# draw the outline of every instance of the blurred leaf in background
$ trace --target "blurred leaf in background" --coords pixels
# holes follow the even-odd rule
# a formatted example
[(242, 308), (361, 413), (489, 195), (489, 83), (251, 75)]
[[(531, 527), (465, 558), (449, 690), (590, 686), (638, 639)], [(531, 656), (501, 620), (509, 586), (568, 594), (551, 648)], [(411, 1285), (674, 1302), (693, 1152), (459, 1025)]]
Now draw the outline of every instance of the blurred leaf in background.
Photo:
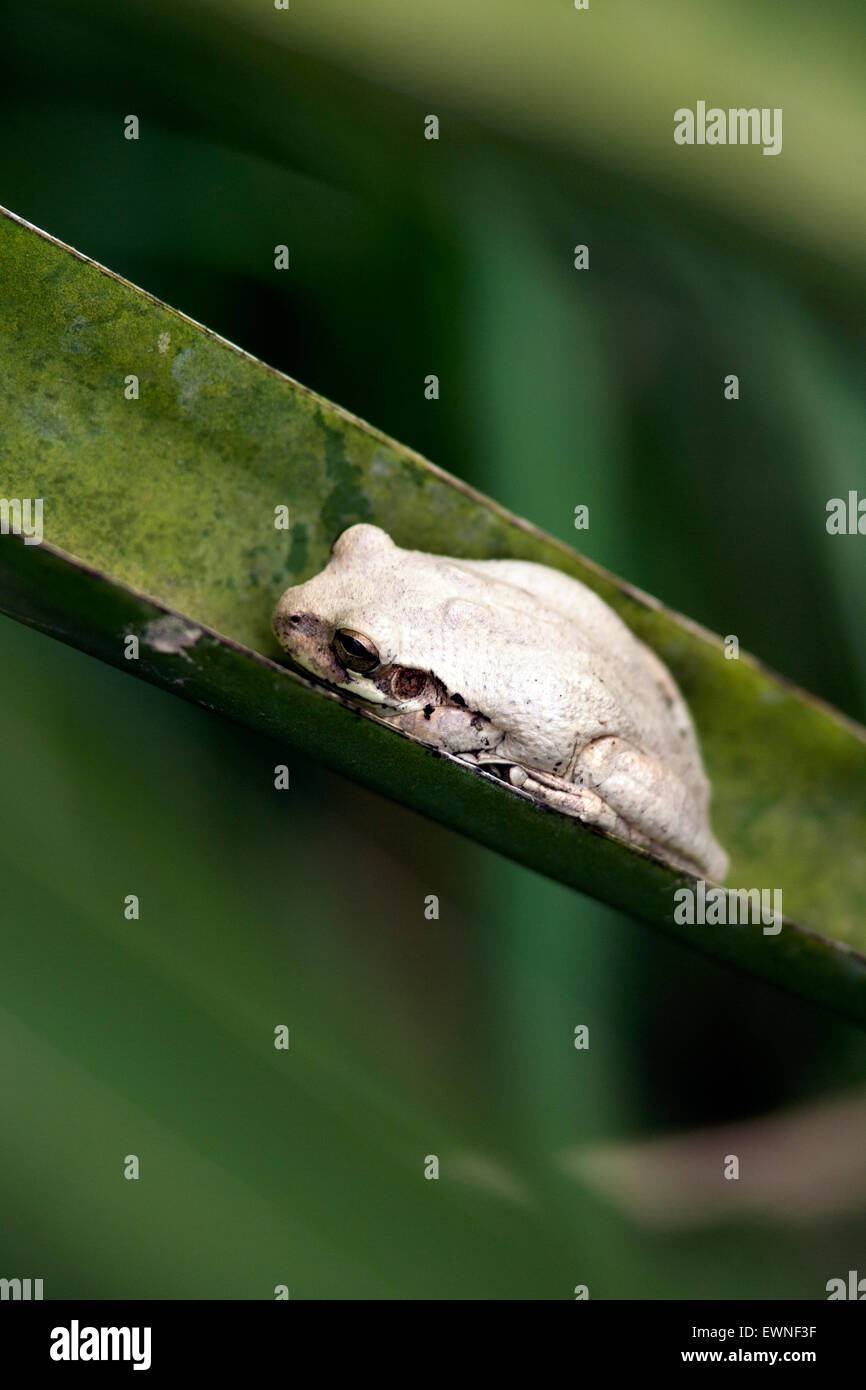
[[(6, 19), (0, 202), (392, 434), (676, 608), (720, 631), (856, 718), (866, 718), (863, 544), (825, 533), (826, 500), (866, 488), (864, 187), (858, 164), (866, 127), (862, 75), (866, 13), (851, 4), (752, 4), (702, 11), (681, 1), (578, 12), (553, 2), (419, 8), (379, 0), (278, 11), (234, 0), (215, 7), (18, 4)], [(280, 1282), (296, 1297), (567, 1297), (580, 1281), (597, 1297), (822, 1297), (826, 1280), (857, 1262), (866, 1229), (860, 1197), (801, 1221), (724, 1202), (703, 1223), (644, 1226), (562, 1153), (728, 1123), (856, 1089), (866, 1078), (865, 1040), (820, 1012), (681, 951), (610, 912), (294, 758), (289, 796), (272, 790), (280, 750), (5, 621), (0, 626), (0, 849), (2, 916), (3, 1271), (44, 1276), (47, 1296), (269, 1297)], [(672, 111), (703, 96), (722, 104), (784, 107), (785, 151), (773, 160), (753, 149), (677, 150)], [(140, 1153), (142, 1181), (123, 1182), (123, 1156)], [(126, 893), (141, 894), (141, 922), (122, 919)], [(741, 401), (724, 402), (722, 379), (739, 373)], [(574, 244), (590, 246), (590, 273), (573, 270)], [(277, 243), (291, 246), (291, 272), (273, 270)], [(440, 115), (440, 141), (423, 140), (424, 115)], [(290, 1052), (273, 1050), (273, 1027), (291, 1027)], [(442, 1179), (423, 1180), (426, 1154), (439, 1154)], [(140, 116), (140, 141), (122, 139), (126, 114)], [(590, 506), (590, 530), (574, 533), (576, 504)], [(424, 400), (424, 376), (440, 375), (440, 400)], [(427, 893), (440, 895), (440, 920), (423, 918)], [(590, 1049), (572, 1046), (579, 1023), (590, 1026)], [(786, 1156), (808, 1176), (810, 1148)]]

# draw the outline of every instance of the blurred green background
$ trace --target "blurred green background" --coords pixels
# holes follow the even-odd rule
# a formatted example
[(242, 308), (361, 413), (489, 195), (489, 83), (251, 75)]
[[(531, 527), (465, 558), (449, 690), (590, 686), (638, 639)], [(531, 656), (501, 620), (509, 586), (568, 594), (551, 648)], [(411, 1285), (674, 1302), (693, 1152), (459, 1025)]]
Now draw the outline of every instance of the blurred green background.
[[(2, 1094), (0, 1277), (43, 1277), (46, 1297), (269, 1298), (284, 1283), (294, 1298), (568, 1298), (583, 1283), (593, 1298), (823, 1297), (826, 1281), (866, 1261), (866, 1039), (829, 1015), (679, 949), (642, 927), (379, 799), (282, 749), (4, 620), (0, 621), (0, 1090)], [(451, 471), (862, 720), (866, 715), (863, 538), (826, 536), (826, 500), (866, 486), (865, 11), (854, 3), (737, 3), (706, 13), (683, 1), (574, 9), (564, 0), (349, 4), (99, 4), (9, 6), (0, 101), (0, 202), (432, 458)], [(674, 147), (673, 110), (697, 102), (784, 108), (784, 152)], [(703, 1129), (730, 1125), (684, 1186), (675, 1161)], [(774, 1152), (760, 1117), (791, 1111), (789, 1142)], [(721, 1179), (729, 1143), (746, 1156), (738, 1185)], [(273, 790), (273, 766), (289, 757), (292, 791)], [(125, 894), (141, 895), (141, 922), (123, 920)], [(741, 401), (723, 401), (726, 373), (740, 375)], [(590, 272), (573, 270), (574, 244), (590, 246)], [(275, 244), (290, 245), (291, 271), (273, 270)], [(127, 1153), (140, 1156), (141, 1181), (122, 1178)], [(590, 531), (573, 531), (576, 504), (590, 506)], [(278, 1023), (292, 1029), (289, 1053), (272, 1048)], [(423, 1179), (425, 1155), (439, 1155), (440, 1181)], [(441, 399), (424, 400), (426, 374), (440, 375)], [(623, 1152), (638, 1154), (630, 1184), (619, 1177)], [(139, 142), (122, 138), (128, 113), (142, 122)], [(440, 896), (439, 921), (424, 919), (425, 895)], [(422, 138), (429, 113), (440, 117), (439, 142)], [(590, 1026), (589, 1051), (572, 1046), (579, 1023)]]

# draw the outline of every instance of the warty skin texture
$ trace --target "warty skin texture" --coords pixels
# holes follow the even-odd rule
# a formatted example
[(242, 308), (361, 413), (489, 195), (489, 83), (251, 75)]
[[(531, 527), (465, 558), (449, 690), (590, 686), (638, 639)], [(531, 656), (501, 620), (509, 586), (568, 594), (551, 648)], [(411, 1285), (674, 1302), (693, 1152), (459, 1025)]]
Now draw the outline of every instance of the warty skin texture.
[[(666, 667), (598, 596), (580, 582), (553, 569), (523, 561), (458, 559), (401, 549), (379, 528), (362, 523), (341, 534), (325, 569), (305, 583), (285, 590), (274, 613), (274, 631), (294, 661), (324, 682), (376, 707), (379, 715), (414, 736), (475, 763), (493, 763), (538, 800), (642, 846), (684, 868), (721, 880), (727, 861), (708, 823), (709, 788), (688, 709)], [(373, 654), (373, 670), (352, 670), (340, 656), (338, 633), (355, 634)]]

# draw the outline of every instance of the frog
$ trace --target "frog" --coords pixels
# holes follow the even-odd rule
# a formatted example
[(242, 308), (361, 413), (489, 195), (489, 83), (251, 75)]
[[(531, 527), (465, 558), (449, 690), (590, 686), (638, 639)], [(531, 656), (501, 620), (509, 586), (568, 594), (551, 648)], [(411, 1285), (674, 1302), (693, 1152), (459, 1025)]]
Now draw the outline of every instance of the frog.
[(566, 572), (534, 561), (508, 558), (470, 559), (401, 548), (384, 529), (364, 521), (342, 531), (323, 570), (281, 594), (271, 619), (275, 636), (291, 664), (408, 736), (494, 776), (547, 809), (564, 814), (690, 874), (724, 882), (728, 861), (709, 824), (710, 789), (690, 711), (666, 665), (589, 586)]

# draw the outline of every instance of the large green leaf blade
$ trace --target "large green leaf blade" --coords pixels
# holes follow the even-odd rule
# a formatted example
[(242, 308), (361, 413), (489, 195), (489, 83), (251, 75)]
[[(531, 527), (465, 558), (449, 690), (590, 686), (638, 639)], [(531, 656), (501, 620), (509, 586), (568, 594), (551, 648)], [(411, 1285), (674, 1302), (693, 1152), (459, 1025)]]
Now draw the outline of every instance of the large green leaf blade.
[[(7, 213), (0, 220), (0, 360), (3, 376), (0, 496), (44, 498), (45, 545), (29, 547), (16, 537), (0, 538), (0, 609), (113, 663), (303, 749), (336, 768), (553, 877), (594, 894), (704, 949), (866, 1020), (866, 932), (861, 903), (866, 871), (866, 738), (859, 727), (745, 658), (727, 661), (720, 641), (619, 581), (363, 423), (22, 221)], [(393, 732), (281, 667), (268, 619), (280, 590), (320, 569), (341, 529), (362, 519), (379, 523), (403, 546), (480, 558), (512, 556), (557, 566), (594, 587), (671, 667), (694, 713), (714, 790), (714, 827), (731, 856), (730, 885), (782, 891), (787, 924), (779, 936), (765, 935), (759, 926), (688, 926), (675, 923), (673, 891), (684, 876), (564, 817), (541, 809), (496, 781)], [(290, 531), (273, 526), (278, 506), (291, 509)], [(140, 637), (140, 658), (129, 659), (124, 638)], [(137, 376), (139, 398), (127, 399), (125, 382)]]

